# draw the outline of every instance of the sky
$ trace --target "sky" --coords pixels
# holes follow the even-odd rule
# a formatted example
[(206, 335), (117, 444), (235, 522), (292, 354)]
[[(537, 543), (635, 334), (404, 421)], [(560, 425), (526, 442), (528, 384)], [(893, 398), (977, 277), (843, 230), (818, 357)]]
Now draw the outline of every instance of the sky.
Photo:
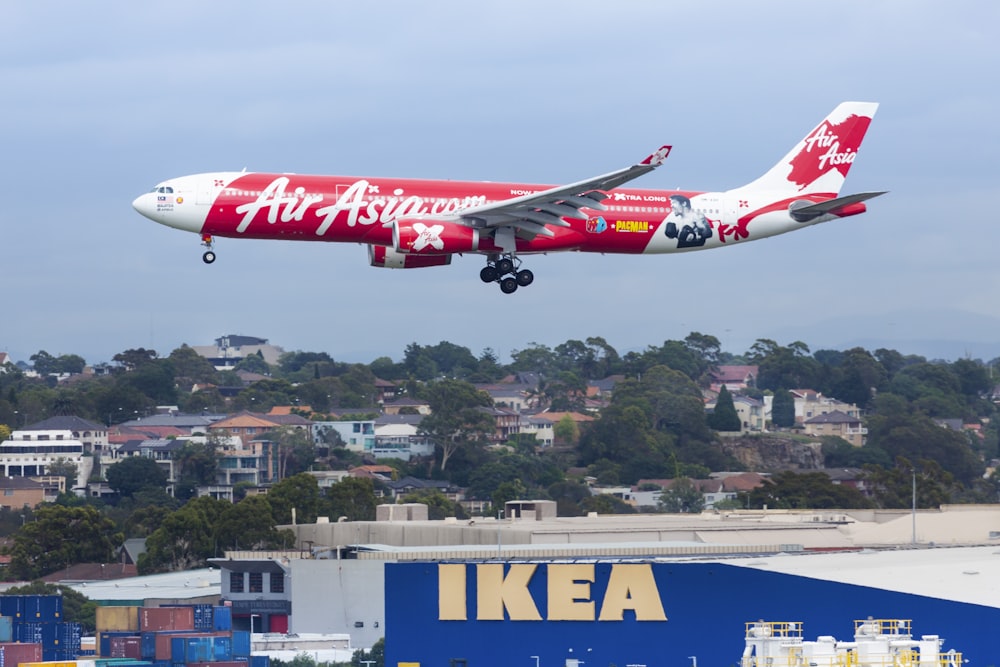
[[(100, 363), (127, 349), (145, 347), (165, 355), (183, 344), (203, 345), (229, 333), (263, 337), (289, 351), (327, 351), (335, 360), (367, 363), (383, 355), (400, 361), (406, 345), (450, 341), (478, 353), (489, 347), (505, 362), (515, 350), (601, 335), (622, 354), (698, 332), (715, 335), (726, 352), (743, 353), (759, 338), (833, 349), (888, 347), (933, 358), (1000, 357), (1000, 231), (992, 208), (1000, 192), (996, 152), (1000, 144), (999, 3), (901, 0), (805, 3), (794, 0), (649, 2), (631, 1), (335, 2), (8, 2), (0, 28), (0, 256), (5, 298), (0, 321), (0, 349), (19, 362), (41, 350)], [(760, 176), (844, 99), (881, 103), (842, 193), (889, 189), (866, 214), (731, 248), (673, 255), (626, 256), (568, 253), (526, 257), (536, 282), (510, 296), (478, 280), (481, 256), (460, 256), (448, 267), (402, 271), (370, 267), (362, 245), (217, 239), (215, 264), (203, 265), (198, 236), (154, 224), (131, 209), (131, 200), (166, 178), (209, 171), (238, 170), (545, 183), (569, 183), (629, 165), (666, 142), (675, 148), (662, 168), (631, 183), (636, 187), (725, 190)]]

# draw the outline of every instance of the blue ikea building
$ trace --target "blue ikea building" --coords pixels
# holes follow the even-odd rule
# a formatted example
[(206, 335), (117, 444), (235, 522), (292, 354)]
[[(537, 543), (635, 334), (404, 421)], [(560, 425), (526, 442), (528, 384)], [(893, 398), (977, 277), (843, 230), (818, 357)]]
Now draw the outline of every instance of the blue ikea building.
[[(829, 635), (842, 640), (852, 638), (856, 619), (911, 619), (914, 636), (937, 635), (944, 639), (944, 649), (959, 650), (971, 665), (994, 665), (1000, 652), (1000, 607), (855, 583), (830, 571), (821, 577), (769, 570), (721, 561), (581, 558), (577, 559), (424, 561), (387, 563), (385, 569), (386, 666), (561, 667), (565, 665), (673, 667), (727, 667), (741, 665), (747, 621), (801, 622), (806, 637)], [(987, 594), (1000, 583), (989, 578), (972, 583)]]

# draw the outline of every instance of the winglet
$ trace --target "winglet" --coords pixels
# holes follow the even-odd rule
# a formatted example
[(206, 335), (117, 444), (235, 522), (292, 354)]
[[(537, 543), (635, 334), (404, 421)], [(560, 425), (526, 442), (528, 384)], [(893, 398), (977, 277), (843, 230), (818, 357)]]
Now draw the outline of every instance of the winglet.
[(662, 146), (639, 163), (641, 165), (646, 165), (656, 167), (662, 164), (668, 156), (673, 146), (667, 145)]

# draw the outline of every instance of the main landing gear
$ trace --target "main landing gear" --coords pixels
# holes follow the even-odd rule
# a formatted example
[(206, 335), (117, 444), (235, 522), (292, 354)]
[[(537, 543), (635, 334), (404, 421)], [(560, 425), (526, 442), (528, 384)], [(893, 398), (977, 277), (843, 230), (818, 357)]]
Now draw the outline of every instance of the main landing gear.
[(525, 287), (533, 283), (534, 277), (530, 270), (519, 268), (521, 261), (511, 254), (490, 255), (487, 260), (487, 266), (480, 271), (480, 278), (485, 283), (498, 282), (502, 293), (509, 294), (514, 292), (520, 287)]
[(202, 257), (204, 263), (211, 264), (216, 260), (216, 253), (212, 250), (213, 246), (213, 236), (206, 234), (202, 236), (202, 244), (206, 249)]

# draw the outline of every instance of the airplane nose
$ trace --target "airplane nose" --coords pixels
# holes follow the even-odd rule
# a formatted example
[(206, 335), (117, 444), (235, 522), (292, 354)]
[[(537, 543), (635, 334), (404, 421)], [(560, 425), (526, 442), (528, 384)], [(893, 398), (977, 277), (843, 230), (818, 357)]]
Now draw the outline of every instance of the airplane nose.
[(152, 210), (149, 193), (146, 193), (134, 199), (131, 206), (139, 213), (147, 218), (151, 218)]

